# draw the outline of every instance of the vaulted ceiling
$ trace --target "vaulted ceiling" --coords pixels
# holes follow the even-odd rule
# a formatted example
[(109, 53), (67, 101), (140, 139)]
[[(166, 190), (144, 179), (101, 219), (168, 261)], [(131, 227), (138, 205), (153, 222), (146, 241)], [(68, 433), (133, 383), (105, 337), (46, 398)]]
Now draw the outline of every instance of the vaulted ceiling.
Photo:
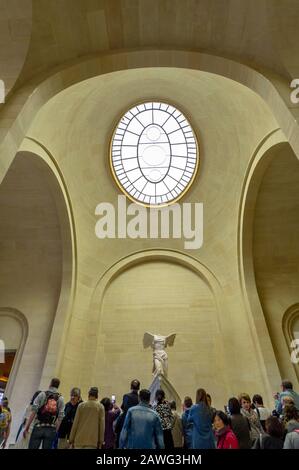
[(160, 47), (165, 48), (179, 48), (202, 51), (234, 59), (258, 69), (277, 73), (287, 79), (299, 77), (299, 54), (297, 50), (299, 39), (299, 4), (297, 0), (125, 0), (0, 0), (1, 23), (0, 40), (3, 46), (0, 56), (0, 69), (2, 76), (9, 75), (8, 88), (18, 79), (17, 84), (21, 85), (36, 74), (73, 59), (94, 53), (120, 49)]

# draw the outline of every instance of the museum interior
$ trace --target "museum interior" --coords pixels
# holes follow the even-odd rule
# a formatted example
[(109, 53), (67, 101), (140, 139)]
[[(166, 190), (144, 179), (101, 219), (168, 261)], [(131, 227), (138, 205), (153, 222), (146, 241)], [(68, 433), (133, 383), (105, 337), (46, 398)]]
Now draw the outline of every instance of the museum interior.
[(297, 0), (221, 0), (5, 0), (0, 2), (0, 76), (3, 98), (0, 110), (0, 339), (3, 350), (0, 366), (0, 394), (8, 397), (13, 416), (12, 440), (34, 391), (45, 389), (53, 376), (61, 379), (61, 392), (68, 398), (70, 388), (79, 386), (85, 398), (90, 387), (97, 386), (101, 397), (115, 395), (118, 402), (128, 389), (131, 380), (137, 378), (146, 389), (152, 384), (153, 360), (152, 348), (144, 346), (144, 334), (175, 336), (175, 342), (167, 347), (167, 379), (181, 399), (202, 387), (212, 395), (213, 406), (222, 409), (228, 398), (243, 392), (261, 394), (268, 407), (273, 407), (273, 396), (284, 378), (292, 381), (296, 391), (299, 384), (299, 288), (299, 5)]

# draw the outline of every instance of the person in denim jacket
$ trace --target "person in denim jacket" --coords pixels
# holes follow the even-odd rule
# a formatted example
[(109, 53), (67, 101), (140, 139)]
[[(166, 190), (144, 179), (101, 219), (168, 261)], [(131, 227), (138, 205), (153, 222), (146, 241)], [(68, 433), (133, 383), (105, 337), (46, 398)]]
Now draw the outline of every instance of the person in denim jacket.
[(139, 395), (140, 399), (140, 404), (129, 409), (127, 413), (122, 431), (120, 437), (120, 448), (135, 449), (163, 449), (164, 447), (163, 433), (160, 419), (158, 415), (150, 406), (150, 391), (145, 389), (140, 391)]

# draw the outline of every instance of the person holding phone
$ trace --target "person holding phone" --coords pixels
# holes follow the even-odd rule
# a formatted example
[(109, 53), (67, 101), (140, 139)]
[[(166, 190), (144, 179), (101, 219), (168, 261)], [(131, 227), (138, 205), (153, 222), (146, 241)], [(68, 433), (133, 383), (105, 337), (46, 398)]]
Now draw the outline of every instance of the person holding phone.
[(114, 424), (117, 418), (119, 417), (121, 410), (116, 404), (116, 399), (115, 395), (112, 395), (111, 398), (106, 397), (101, 400), (102, 405), (104, 406), (105, 412), (105, 425), (104, 444), (102, 445), (102, 449), (114, 449), (116, 444), (116, 436), (114, 430)]

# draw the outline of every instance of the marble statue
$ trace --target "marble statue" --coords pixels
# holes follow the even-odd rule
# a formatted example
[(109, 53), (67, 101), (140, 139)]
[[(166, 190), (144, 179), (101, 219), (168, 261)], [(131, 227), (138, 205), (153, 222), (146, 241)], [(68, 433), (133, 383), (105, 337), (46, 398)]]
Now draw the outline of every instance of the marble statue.
[(143, 344), (145, 348), (151, 346), (153, 350), (153, 376), (155, 377), (159, 375), (164, 375), (162, 376), (167, 377), (168, 369), (168, 356), (165, 350), (167, 346), (173, 346), (176, 334), (173, 334), (166, 336), (157, 335), (146, 332), (144, 333)]

